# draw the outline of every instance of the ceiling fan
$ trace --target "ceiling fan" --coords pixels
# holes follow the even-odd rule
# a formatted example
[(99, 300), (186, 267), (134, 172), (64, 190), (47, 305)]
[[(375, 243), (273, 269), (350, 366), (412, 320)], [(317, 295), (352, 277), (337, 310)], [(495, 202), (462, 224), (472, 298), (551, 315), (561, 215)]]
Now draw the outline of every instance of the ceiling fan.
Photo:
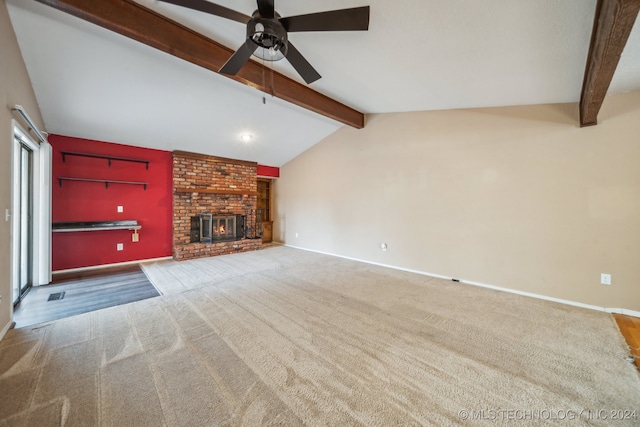
[(158, 0), (218, 16), (246, 24), (246, 40), (240, 47), (222, 67), (220, 73), (231, 75), (236, 75), (252, 55), (268, 61), (276, 61), (285, 57), (308, 85), (322, 77), (288, 39), (288, 32), (335, 31), (353, 31), (368, 30), (370, 10), (369, 6), (314, 13), (283, 18), (275, 11), (274, 0), (257, 0), (258, 9), (249, 16), (217, 4), (204, 0)]

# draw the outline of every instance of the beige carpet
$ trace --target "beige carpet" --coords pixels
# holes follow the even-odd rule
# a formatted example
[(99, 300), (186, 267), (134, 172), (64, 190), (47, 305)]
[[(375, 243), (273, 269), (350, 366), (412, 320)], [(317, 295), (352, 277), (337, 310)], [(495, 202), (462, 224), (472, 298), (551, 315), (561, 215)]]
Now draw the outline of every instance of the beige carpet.
[[(274, 247), (263, 251), (176, 263), (168, 261), (147, 265), (144, 269), (165, 296), (9, 332), (0, 345), (0, 426), (86, 426), (349, 425), (523, 425), (638, 425), (640, 413), (640, 378), (635, 366), (625, 360), (629, 352), (610, 315), (282, 247)], [(628, 419), (611, 421), (616, 413)]]

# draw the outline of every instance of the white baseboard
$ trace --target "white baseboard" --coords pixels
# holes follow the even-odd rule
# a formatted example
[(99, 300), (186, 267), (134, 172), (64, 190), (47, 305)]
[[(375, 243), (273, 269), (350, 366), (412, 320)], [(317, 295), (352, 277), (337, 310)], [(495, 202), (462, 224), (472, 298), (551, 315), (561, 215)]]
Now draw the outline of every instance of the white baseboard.
[(629, 316), (636, 317), (640, 318), (640, 311), (636, 311), (627, 309), (619, 308), (607, 308), (606, 311), (610, 313), (614, 313), (621, 314)]
[(166, 257), (161, 257), (157, 258), (140, 260), (132, 262), (133, 263), (137, 263), (141, 264), (153, 262), (164, 261), (169, 260), (173, 260), (173, 256), (168, 256)]
[(150, 262), (160, 261), (174, 259), (170, 256), (165, 257), (156, 258), (148, 259), (144, 259), (124, 262), (118, 263), (106, 264), (94, 266), (83, 267), (70, 269), (54, 271), (52, 274), (57, 274), (75, 272), (87, 271), (99, 269), (130, 265), (143, 263)]
[[(458, 282), (471, 285), (520, 295), (554, 302), (588, 309), (610, 313), (616, 313), (640, 318), (640, 312), (632, 310), (620, 308), (609, 308), (572, 301), (548, 296), (491, 285), (478, 282), (455, 278)], [(360, 259), (311, 249), (284, 244), (284, 246), (311, 252), (337, 257), (379, 266), (408, 272), (441, 279), (453, 280), (454, 278), (437, 274), (380, 263)]]
[(11, 327), (13, 323), (13, 321), (11, 321), (6, 325), (5, 325), (3, 329), (0, 332), (0, 340), (1, 342), (5, 335)]

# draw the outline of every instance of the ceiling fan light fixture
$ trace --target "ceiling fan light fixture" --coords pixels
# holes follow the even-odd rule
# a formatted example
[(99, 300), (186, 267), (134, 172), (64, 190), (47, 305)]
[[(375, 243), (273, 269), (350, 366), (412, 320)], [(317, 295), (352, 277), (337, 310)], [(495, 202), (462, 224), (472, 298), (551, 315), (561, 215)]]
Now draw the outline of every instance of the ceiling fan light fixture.
[(273, 47), (268, 48), (258, 47), (253, 54), (253, 55), (261, 60), (266, 61), (271, 61), (273, 62), (281, 60), (285, 57), (281, 50)]
[(272, 19), (266, 19), (260, 16), (257, 10), (252, 19), (247, 26), (247, 39), (254, 44), (256, 48), (253, 55), (264, 61), (277, 61), (282, 59), (286, 56), (287, 50), (287, 32), (279, 21)]

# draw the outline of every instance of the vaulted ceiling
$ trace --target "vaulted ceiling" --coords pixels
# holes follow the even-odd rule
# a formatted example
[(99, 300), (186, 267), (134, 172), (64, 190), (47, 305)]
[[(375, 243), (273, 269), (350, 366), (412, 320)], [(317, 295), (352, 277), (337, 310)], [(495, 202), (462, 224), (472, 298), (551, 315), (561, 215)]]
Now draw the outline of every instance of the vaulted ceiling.
[[(34, 0), (7, 0), (10, 15), (48, 132), (169, 150), (180, 149), (280, 166), (346, 124), (358, 127), (358, 115), (376, 113), (553, 103), (579, 102), (582, 96), (582, 125), (593, 124), (604, 95), (640, 89), (640, 30), (635, 22), (638, 0), (601, 1), (599, 34), (592, 40), (597, 0), (487, 0), (482, 2), (417, 0), (386, 1), (382, 0), (276, 0), (276, 10), (283, 16), (367, 5), (372, 6), (369, 32), (295, 33), (289, 37), (323, 77), (308, 87), (286, 61), (249, 66), (234, 80), (211, 71), (221, 59), (212, 54), (185, 60), (184, 51), (174, 39), (163, 49), (151, 48), (149, 41), (133, 39), (95, 24), (96, 20), (73, 11), (67, 13)], [(153, 0), (137, 0), (138, 4), (155, 11), (229, 48), (229, 56), (245, 39), (243, 24)], [(155, 24), (146, 29), (139, 19), (124, 11), (119, 19), (134, 33), (147, 34), (155, 29), (157, 38), (166, 36), (170, 31)], [(248, 15), (256, 9), (255, 0), (216, 0), (220, 4)], [(132, 5), (130, 0), (103, 0), (97, 9), (107, 9), (113, 5)], [(239, 135), (247, 131), (255, 136), (250, 143), (240, 142)], [(67, 1), (41, 0), (62, 5)], [(224, 47), (214, 50), (224, 57)]]

